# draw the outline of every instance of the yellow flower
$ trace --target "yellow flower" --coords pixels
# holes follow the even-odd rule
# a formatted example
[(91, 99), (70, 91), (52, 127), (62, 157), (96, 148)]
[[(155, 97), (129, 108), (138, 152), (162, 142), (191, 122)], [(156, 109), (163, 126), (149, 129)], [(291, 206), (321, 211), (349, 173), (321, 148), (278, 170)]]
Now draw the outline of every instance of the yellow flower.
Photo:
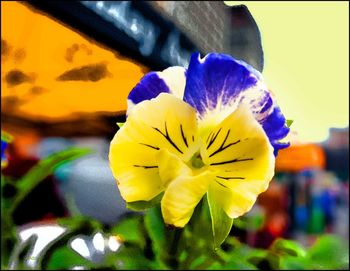
[[(177, 227), (184, 227), (189, 221), (196, 206), (206, 193), (210, 206), (215, 205), (232, 219), (242, 215), (250, 210), (259, 194), (267, 189), (269, 182), (273, 177), (275, 160), (273, 144), (279, 144), (270, 138), (264, 128), (264, 121), (274, 119), (277, 106), (271, 99), (266, 89), (261, 89), (261, 77), (246, 64), (221, 55), (213, 54), (203, 60), (194, 56), (187, 71), (181, 68), (172, 68), (145, 76), (129, 95), (129, 105), (127, 121), (116, 134), (111, 143), (109, 157), (112, 171), (117, 181), (120, 192), (126, 202), (150, 201), (161, 194), (161, 209), (165, 223)], [(214, 60), (225, 62), (222, 68), (230, 67), (225, 75), (219, 72), (219, 76), (213, 81), (203, 86), (190, 80), (190, 76), (208, 76), (208, 72), (203, 72), (213, 64)], [(278, 121), (283, 117), (283, 122), (278, 128), (284, 127), (284, 118), (278, 110)], [(219, 88), (214, 92), (210, 93), (208, 86)], [(202, 94), (196, 89), (193, 85), (202, 88)], [(253, 97), (251, 93), (263, 93)], [(237, 83), (228, 85), (229, 80)], [(278, 140), (281, 136), (272, 138)]]

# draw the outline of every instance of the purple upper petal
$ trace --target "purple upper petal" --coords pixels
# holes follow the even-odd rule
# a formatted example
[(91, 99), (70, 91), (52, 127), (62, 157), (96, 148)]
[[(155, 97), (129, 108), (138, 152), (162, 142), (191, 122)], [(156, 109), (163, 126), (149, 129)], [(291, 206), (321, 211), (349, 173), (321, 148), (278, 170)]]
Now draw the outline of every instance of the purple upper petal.
[(148, 100), (157, 97), (160, 93), (164, 92), (169, 93), (170, 91), (164, 80), (160, 78), (158, 74), (155, 72), (150, 72), (145, 75), (137, 85), (133, 88), (128, 97), (128, 98), (132, 103), (136, 104), (143, 101), (144, 100)]
[(279, 106), (275, 106), (271, 114), (261, 123), (264, 130), (268, 135), (271, 141), (272, 140), (279, 140), (283, 138), (288, 134), (290, 129), (286, 126), (286, 121), (280, 110)]
[(193, 54), (191, 58), (187, 73), (187, 78), (184, 96), (184, 100), (196, 109), (200, 115), (205, 113), (208, 110), (215, 109), (220, 100), (223, 106), (224, 105), (231, 102), (231, 100), (238, 97), (239, 93), (257, 84), (258, 79), (255, 74), (248, 69), (247, 66), (243, 65), (231, 57), (223, 54), (211, 53), (206, 56), (203, 61), (200, 59), (199, 54)]
[(288, 144), (277, 142), (288, 134), (289, 129), (286, 125), (286, 121), (284, 117), (264, 83), (262, 81), (262, 77), (260, 73), (250, 66), (242, 61), (237, 60), (228, 55), (211, 53), (201, 60), (199, 54), (193, 54), (187, 71), (187, 78), (184, 96), (184, 100), (192, 106), (197, 109), (199, 118), (204, 117), (209, 111), (223, 111), (230, 107), (234, 110), (236, 105), (244, 100), (250, 107), (255, 117), (263, 127), (275, 151), (276, 156), (279, 149), (288, 147)]
[(278, 140), (283, 139), (289, 133), (290, 129), (291, 128), (287, 127), (285, 118), (281, 112), (279, 107), (275, 105), (275, 106), (271, 114), (265, 119), (261, 122), (263, 128), (269, 138), (269, 139), (271, 143), (274, 148), (274, 153), (276, 157), (279, 149), (287, 148), (291, 144), (287, 143), (282, 143), (278, 142)]
[(178, 81), (179, 75), (186, 79), (186, 84), (183, 99), (197, 110), (198, 117), (203, 118), (207, 113), (212, 111), (229, 113), (236, 109), (237, 104), (243, 101), (249, 105), (256, 119), (262, 126), (274, 148), (275, 155), (277, 155), (278, 150), (289, 146), (289, 144), (277, 142), (288, 134), (289, 129), (286, 125), (286, 121), (278, 106), (263, 82), (261, 74), (252, 67), (244, 62), (227, 55), (215, 53), (208, 54), (204, 59), (200, 59), (200, 54), (192, 54), (188, 70), (182, 69), (179, 74), (169, 68), (167, 75), (163, 72), (151, 72), (145, 75), (129, 94), (128, 98), (130, 106), (156, 97), (163, 92), (176, 94), (178, 97), (182, 97), (181, 91), (174, 81)]
[(183, 98), (184, 91), (186, 82), (186, 69), (182, 67), (177, 66), (173, 66), (166, 69), (162, 71), (154, 72), (147, 73), (134, 88), (133, 88), (128, 97), (128, 109), (127, 114), (129, 114), (133, 107), (135, 105), (145, 100), (149, 100), (156, 97), (163, 92), (172, 94), (181, 99)]

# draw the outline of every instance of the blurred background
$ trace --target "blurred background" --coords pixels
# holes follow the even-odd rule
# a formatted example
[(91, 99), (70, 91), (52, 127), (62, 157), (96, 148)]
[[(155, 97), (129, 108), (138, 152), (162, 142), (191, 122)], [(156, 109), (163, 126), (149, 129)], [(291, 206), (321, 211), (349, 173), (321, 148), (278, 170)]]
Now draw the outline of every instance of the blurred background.
[(56, 219), (79, 214), (93, 218), (107, 225), (115, 224), (129, 213), (121, 198), (108, 164), (109, 143), (118, 129), (116, 123), (125, 121), (127, 95), (145, 73), (176, 65), (187, 66), (191, 53), (200, 51), (202, 55), (213, 51), (229, 54), (248, 63), (260, 71), (275, 95), (286, 118), (294, 120), (289, 137), (292, 146), (279, 153), (276, 164), (276, 174), (268, 190), (259, 197), (257, 203), (246, 218), (258, 221), (259, 227), (241, 227), (238, 222), (230, 233), (253, 247), (267, 248), (278, 237), (293, 239), (309, 247), (319, 235), (332, 232), (348, 243), (349, 237), (349, 29), (348, 2), (295, 2), (179, 1), (132, 1), (14, 2), (1, 1), (1, 129), (14, 137), (6, 150), (6, 162), (1, 173), (17, 180), (42, 160), (57, 152), (73, 147), (93, 149), (92, 153), (60, 166), (33, 190), (20, 204), (14, 214), (14, 222), (20, 229), (27, 230), (34, 226), (54, 223)]

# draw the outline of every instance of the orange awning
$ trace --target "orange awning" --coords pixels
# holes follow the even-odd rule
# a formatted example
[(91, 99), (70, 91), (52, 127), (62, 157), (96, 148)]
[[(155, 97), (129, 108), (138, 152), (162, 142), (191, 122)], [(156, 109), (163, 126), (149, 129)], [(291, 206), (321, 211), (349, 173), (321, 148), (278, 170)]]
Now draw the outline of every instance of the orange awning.
[(103, 47), (60, 23), (19, 2), (1, 2), (1, 7), (1, 51), (2, 55), (1, 60), (2, 67), (1, 76), (1, 95), (2, 113), (27, 119), (38, 121), (52, 122), (79, 118), (79, 114), (100, 113), (114, 114), (126, 112), (126, 96), (148, 70), (143, 66), (112, 51)]
[(297, 172), (301, 171), (305, 169), (314, 168), (325, 168), (325, 154), (322, 148), (315, 144), (296, 144), (289, 147), (285, 149), (280, 150), (276, 159), (276, 171), (283, 172)]

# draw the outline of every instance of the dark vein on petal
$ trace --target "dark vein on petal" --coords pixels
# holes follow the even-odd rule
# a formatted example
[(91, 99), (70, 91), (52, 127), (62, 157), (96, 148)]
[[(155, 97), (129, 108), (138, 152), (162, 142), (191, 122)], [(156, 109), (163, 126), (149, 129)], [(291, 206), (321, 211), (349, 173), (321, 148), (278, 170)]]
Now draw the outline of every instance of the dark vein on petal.
[(211, 139), (208, 146), (207, 147), (208, 150), (213, 143), (214, 143), (222, 128), (221, 127), (212, 139)]
[(192, 136), (192, 140), (194, 143), (194, 136)]
[(143, 143), (138, 143), (140, 144), (151, 148), (157, 150), (161, 149), (158, 147)]
[(228, 177), (216, 176), (217, 178), (226, 179), (224, 180), (237, 179), (242, 179), (242, 180), (246, 178), (244, 177)]
[(224, 147), (221, 146), (221, 147), (210, 155), (208, 156), (211, 157), (218, 153), (223, 151), (229, 147), (234, 145), (240, 142), (240, 140), (236, 140), (238, 141), (231, 143)]
[(212, 131), (211, 134), (210, 132), (206, 141), (207, 144), (209, 140), (209, 139), (213, 133)]
[(178, 151), (182, 154), (184, 153), (178, 148), (178, 147), (172, 140), (169, 135), (166, 122), (165, 123), (165, 134), (158, 129), (159, 128), (153, 127), (152, 128), (154, 129), (166, 138), (171, 145)]
[(211, 157), (218, 153), (223, 151), (229, 147), (236, 144), (240, 142), (240, 140), (235, 141), (237, 142), (229, 143), (228, 145), (224, 146), (224, 144), (225, 144), (228, 137), (230, 133), (230, 128), (227, 132), (227, 133), (224, 140), (223, 141), (220, 147), (215, 151), (211, 154), (208, 156)]
[(152, 166), (138, 165), (132, 165), (135, 167), (140, 167), (145, 169), (149, 169), (158, 168), (158, 166)]
[(223, 184), (220, 182), (219, 182), (216, 180), (217, 183), (225, 188), (229, 188)]
[(225, 164), (238, 162), (245, 161), (253, 160), (253, 158), (237, 159), (237, 158), (235, 159), (226, 161), (209, 164), (212, 165), (221, 165)]
[(187, 147), (188, 147), (187, 140), (185, 136), (183, 131), (182, 124), (180, 124), (180, 128), (182, 137), (184, 142), (186, 146)]

